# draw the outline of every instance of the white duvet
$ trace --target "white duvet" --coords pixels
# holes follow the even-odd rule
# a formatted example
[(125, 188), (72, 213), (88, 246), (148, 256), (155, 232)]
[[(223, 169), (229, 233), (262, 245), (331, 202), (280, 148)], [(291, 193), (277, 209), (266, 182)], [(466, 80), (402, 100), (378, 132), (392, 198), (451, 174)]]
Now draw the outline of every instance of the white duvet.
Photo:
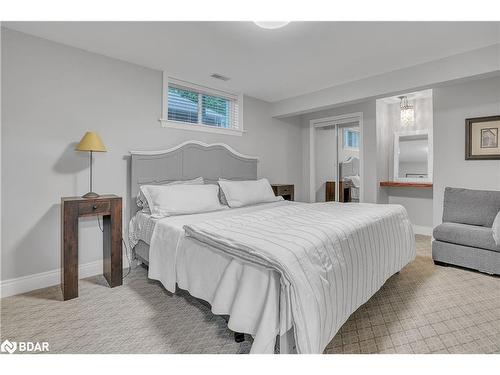
[[(174, 293), (177, 285), (194, 296), (210, 303), (213, 314), (229, 315), (228, 327), (235, 332), (244, 332), (254, 336), (251, 353), (273, 353), (276, 336), (287, 331), (291, 326), (291, 321), (279, 318), (280, 278), (277, 272), (239, 260), (226, 254), (216, 252), (211, 248), (191, 238), (185, 236), (184, 225), (208, 221), (223, 220), (241, 214), (260, 211), (276, 207), (296, 204), (286, 201), (277, 202), (207, 213), (175, 216), (154, 221), (154, 229), (150, 241), (149, 262), (148, 277), (160, 281), (167, 290)], [(131, 227), (131, 239), (145, 237), (140, 230), (145, 226), (139, 214)]]
[[(230, 216), (188, 223), (184, 227), (188, 235), (219, 252), (261, 268), (274, 270), (280, 275), (282, 304), (289, 310), (293, 322), (296, 346), (298, 353), (321, 353), (339, 329), (352, 313), (378, 290), (390, 276), (397, 272), (415, 257), (415, 243), (413, 231), (405, 209), (398, 205), (352, 204), (329, 203), (287, 204)], [(176, 262), (168, 262), (158, 267), (171, 267)], [(175, 282), (174, 278), (165, 281), (172, 286)], [(285, 316), (281, 310), (280, 321)], [(153, 236), (151, 251), (155, 237), (156, 232)]]

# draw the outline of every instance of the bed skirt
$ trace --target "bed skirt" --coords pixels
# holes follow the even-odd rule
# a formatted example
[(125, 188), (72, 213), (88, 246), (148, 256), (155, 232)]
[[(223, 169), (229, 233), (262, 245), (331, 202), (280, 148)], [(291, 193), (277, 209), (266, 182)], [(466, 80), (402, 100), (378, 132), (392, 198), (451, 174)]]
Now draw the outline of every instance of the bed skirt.
[(144, 264), (149, 266), (149, 251), (150, 247), (148, 244), (141, 240), (140, 239), (134, 248), (133, 248), (132, 252), (133, 260), (138, 260)]

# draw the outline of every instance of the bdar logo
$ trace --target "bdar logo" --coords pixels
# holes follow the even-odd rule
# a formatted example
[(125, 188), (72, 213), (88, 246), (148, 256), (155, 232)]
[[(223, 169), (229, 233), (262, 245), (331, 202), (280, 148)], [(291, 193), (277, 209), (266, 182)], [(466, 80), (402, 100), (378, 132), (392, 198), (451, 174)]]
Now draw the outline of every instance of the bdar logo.
[(49, 342), (38, 342), (24, 341), (12, 342), (6, 339), (0, 346), (0, 352), (7, 352), (11, 354), (17, 351), (18, 353), (31, 352), (49, 352)]
[(17, 343), (15, 342), (10, 342), (9, 340), (5, 340), (0, 346), (0, 351), (3, 352), (7, 352), (11, 354), (15, 352), (17, 348)]

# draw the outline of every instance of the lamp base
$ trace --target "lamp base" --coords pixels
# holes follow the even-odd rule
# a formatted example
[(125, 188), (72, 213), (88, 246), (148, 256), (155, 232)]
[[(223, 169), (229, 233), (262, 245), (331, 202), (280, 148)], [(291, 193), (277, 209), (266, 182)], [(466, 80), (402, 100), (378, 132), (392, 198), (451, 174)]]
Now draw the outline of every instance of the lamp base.
[(95, 198), (99, 197), (99, 194), (98, 194), (94, 192), (90, 192), (86, 193), (86, 194), (81, 197), (83, 198)]

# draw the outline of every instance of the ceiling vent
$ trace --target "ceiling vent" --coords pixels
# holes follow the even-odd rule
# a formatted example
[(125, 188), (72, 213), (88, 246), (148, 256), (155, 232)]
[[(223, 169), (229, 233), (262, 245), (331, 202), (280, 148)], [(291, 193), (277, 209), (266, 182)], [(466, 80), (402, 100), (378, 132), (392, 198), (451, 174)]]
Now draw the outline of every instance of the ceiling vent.
[(219, 80), (226, 81), (230, 80), (230, 78), (226, 76), (216, 73), (214, 73), (209, 76), (211, 77)]

